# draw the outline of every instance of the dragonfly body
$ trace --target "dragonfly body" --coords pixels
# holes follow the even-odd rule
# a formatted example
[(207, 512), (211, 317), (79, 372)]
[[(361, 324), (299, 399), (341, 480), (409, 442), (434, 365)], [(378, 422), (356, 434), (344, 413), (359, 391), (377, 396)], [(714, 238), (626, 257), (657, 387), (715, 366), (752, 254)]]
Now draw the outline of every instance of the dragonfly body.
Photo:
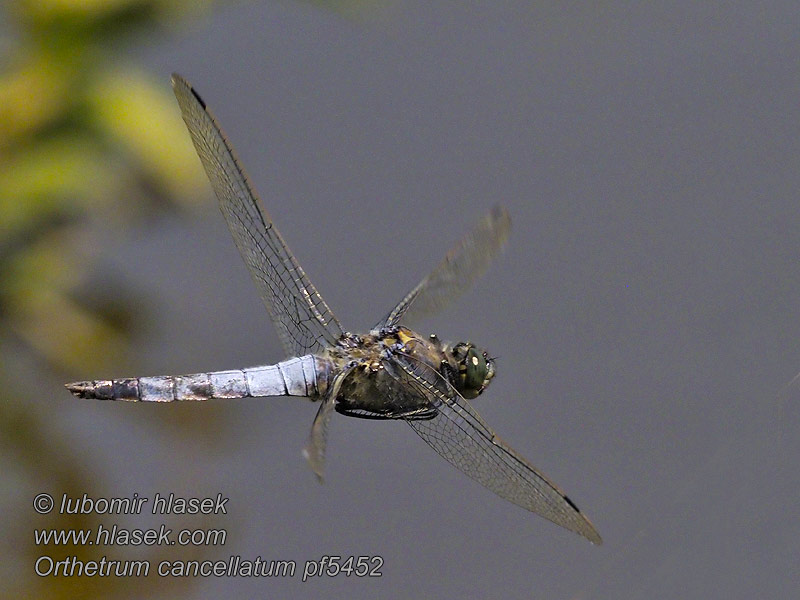
[(366, 334), (356, 335), (346, 332), (298, 263), (266, 212), (221, 128), (198, 93), (181, 76), (173, 75), (172, 84), (187, 128), (215, 192), (228, 227), (276, 327), (288, 359), (274, 364), (240, 369), (183, 375), (84, 381), (67, 384), (67, 389), (80, 398), (151, 402), (193, 401), (275, 396), (302, 396), (320, 403), (304, 453), (315, 473), (322, 478), (329, 421), (333, 412), (365, 419), (403, 420), (444, 459), (499, 496), (599, 544), (602, 540), (590, 521), (564, 493), (495, 434), (468, 402), (484, 392), (496, 373), (494, 359), (470, 342), (444, 343), (435, 335), (423, 336), (403, 325), (443, 307), (484, 273), (505, 242), (511, 226), (507, 211), (495, 206), (472, 231), (450, 250), (443, 261)]
[(213, 399), (229, 399), (250, 397), (299, 396), (317, 399), (327, 390), (327, 383), (334, 367), (330, 361), (314, 355), (307, 355), (286, 360), (276, 364), (224, 371), (219, 371), (176, 376), (157, 376), (76, 382), (68, 385), (68, 389), (78, 397), (91, 399), (151, 402), (195, 401)]
[(90, 399), (140, 402), (162, 402), (290, 396), (305, 397), (313, 401), (326, 399), (332, 381), (342, 381), (331, 398), (334, 410), (349, 416), (378, 419), (417, 418), (432, 418), (438, 412), (427, 397), (408, 393), (389, 364), (396, 354), (417, 361), (438, 372), (455, 387), (470, 392), (460, 377), (461, 365), (459, 354), (433, 335), (424, 337), (405, 327), (400, 326), (364, 335), (343, 334), (336, 345), (326, 349), (323, 355), (308, 355), (293, 358), (274, 364), (239, 369), (174, 376), (156, 376), (75, 382), (66, 386), (75, 396)]

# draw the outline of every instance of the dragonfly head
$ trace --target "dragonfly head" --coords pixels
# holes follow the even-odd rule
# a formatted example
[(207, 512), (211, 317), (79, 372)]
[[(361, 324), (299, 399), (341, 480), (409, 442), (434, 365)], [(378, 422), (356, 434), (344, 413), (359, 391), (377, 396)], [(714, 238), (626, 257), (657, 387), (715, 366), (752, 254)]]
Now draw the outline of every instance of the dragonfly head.
[(458, 365), (457, 389), (462, 396), (468, 399), (474, 398), (481, 394), (488, 385), (495, 374), (495, 364), (493, 359), (489, 357), (487, 352), (475, 347), (471, 342), (460, 342), (453, 347), (452, 353)]

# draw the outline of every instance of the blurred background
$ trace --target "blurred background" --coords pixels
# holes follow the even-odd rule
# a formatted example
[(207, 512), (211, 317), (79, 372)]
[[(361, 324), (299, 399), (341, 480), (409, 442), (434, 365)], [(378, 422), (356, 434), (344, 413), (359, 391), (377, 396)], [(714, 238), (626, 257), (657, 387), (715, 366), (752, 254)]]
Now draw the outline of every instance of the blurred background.
[[(224, 594), (317, 598), (485, 597), (490, 594), (562, 598), (787, 597), (800, 586), (796, 557), (800, 555), (800, 385), (789, 383), (800, 370), (800, 19), (795, 2), (628, 5), (380, 1), (182, 2), (178, 0), (39, 1), (8, 2), (0, 10), (0, 445), (2, 453), (2, 592), (7, 598), (218, 597)], [(593, 520), (606, 543), (599, 547), (497, 498), (448, 466), (403, 424), (333, 418), (325, 485), (319, 485), (300, 454), (317, 407), (290, 398), (157, 406), (77, 400), (61, 387), (68, 380), (207, 371), (277, 362), (283, 358), (278, 339), (224, 225), (169, 88), (171, 71), (186, 75), (216, 113), (288, 243), (344, 326), (364, 331), (391, 307), (494, 202), (505, 204), (515, 225), (507, 251), (474, 290), (426, 325), (445, 339), (471, 339), (499, 357), (498, 376), (475, 406), (500, 435), (559, 484)], [(324, 555), (384, 557), (381, 578), (194, 578), (36, 577), (33, 564), (41, 556), (151, 560), (210, 559), (318, 560)], [(39, 492), (109, 498), (139, 496), (228, 497), (228, 515), (38, 515), (31, 504)], [(35, 546), (34, 528), (95, 528), (99, 523), (130, 528), (225, 528), (225, 546), (173, 547)]]

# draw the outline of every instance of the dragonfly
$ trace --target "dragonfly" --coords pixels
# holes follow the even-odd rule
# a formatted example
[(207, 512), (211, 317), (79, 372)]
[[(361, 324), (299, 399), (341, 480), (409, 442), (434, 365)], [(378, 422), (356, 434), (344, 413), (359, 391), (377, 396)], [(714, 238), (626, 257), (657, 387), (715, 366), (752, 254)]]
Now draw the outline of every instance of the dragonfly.
[(188, 131), (216, 196), (230, 232), (278, 332), (287, 358), (277, 364), (175, 376), (156, 376), (84, 381), (65, 384), (70, 392), (80, 398), (142, 402), (163, 402), (284, 396), (305, 397), (321, 403), (302, 453), (320, 480), (323, 474), (329, 422), (334, 412), (354, 418), (405, 421), (434, 451), (462, 472), (501, 497), (599, 545), (603, 540), (587, 516), (552, 482), (495, 434), (469, 402), (484, 392), (496, 374), (496, 361), (484, 350), (469, 342), (447, 343), (434, 334), (423, 336), (406, 325), (441, 308), (482, 276), (506, 242), (510, 231), (510, 214), (500, 206), (493, 207), (470, 232), (451, 248), (442, 261), (366, 334), (354, 334), (345, 330), (306, 274), (269, 217), (225, 134), (205, 102), (185, 78), (173, 73), (172, 86)]

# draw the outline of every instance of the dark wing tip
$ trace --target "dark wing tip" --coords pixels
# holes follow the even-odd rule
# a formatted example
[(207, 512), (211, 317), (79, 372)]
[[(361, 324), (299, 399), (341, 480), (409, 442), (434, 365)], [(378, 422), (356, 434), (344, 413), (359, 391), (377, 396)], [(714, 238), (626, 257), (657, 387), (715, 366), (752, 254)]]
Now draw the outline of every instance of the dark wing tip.
[(177, 72), (173, 72), (171, 76), (171, 84), (173, 88), (177, 88), (179, 86), (183, 86), (191, 88), (191, 86), (186, 79)]
[(499, 204), (495, 204), (491, 209), (490, 214), (493, 220), (499, 222), (501, 221), (510, 224), (510, 215), (507, 209), (503, 206)]
[(503, 206), (499, 204), (495, 204), (491, 209), (488, 216), (494, 230), (503, 232), (501, 236), (502, 241), (506, 240), (511, 228), (511, 219), (508, 210)]
[(173, 73), (171, 77), (171, 82), (173, 89), (177, 92), (182, 89), (184, 93), (187, 91), (191, 93), (195, 98), (204, 110), (207, 108), (206, 104), (198, 93), (186, 79), (177, 73)]
[(600, 535), (592, 523), (587, 516), (575, 507), (577, 514), (583, 521), (574, 531), (578, 533), (587, 539), (594, 545), (601, 546), (603, 541)]
[(601, 537), (589, 520), (587, 518), (587, 522), (590, 527), (589, 531), (583, 534), (593, 545), (599, 546), (603, 545), (603, 541)]
[(582, 527), (577, 532), (584, 536), (594, 545), (602, 545), (602, 539), (592, 523), (588, 518), (568, 496), (562, 493), (562, 497), (567, 503), (583, 520), (586, 527)]

